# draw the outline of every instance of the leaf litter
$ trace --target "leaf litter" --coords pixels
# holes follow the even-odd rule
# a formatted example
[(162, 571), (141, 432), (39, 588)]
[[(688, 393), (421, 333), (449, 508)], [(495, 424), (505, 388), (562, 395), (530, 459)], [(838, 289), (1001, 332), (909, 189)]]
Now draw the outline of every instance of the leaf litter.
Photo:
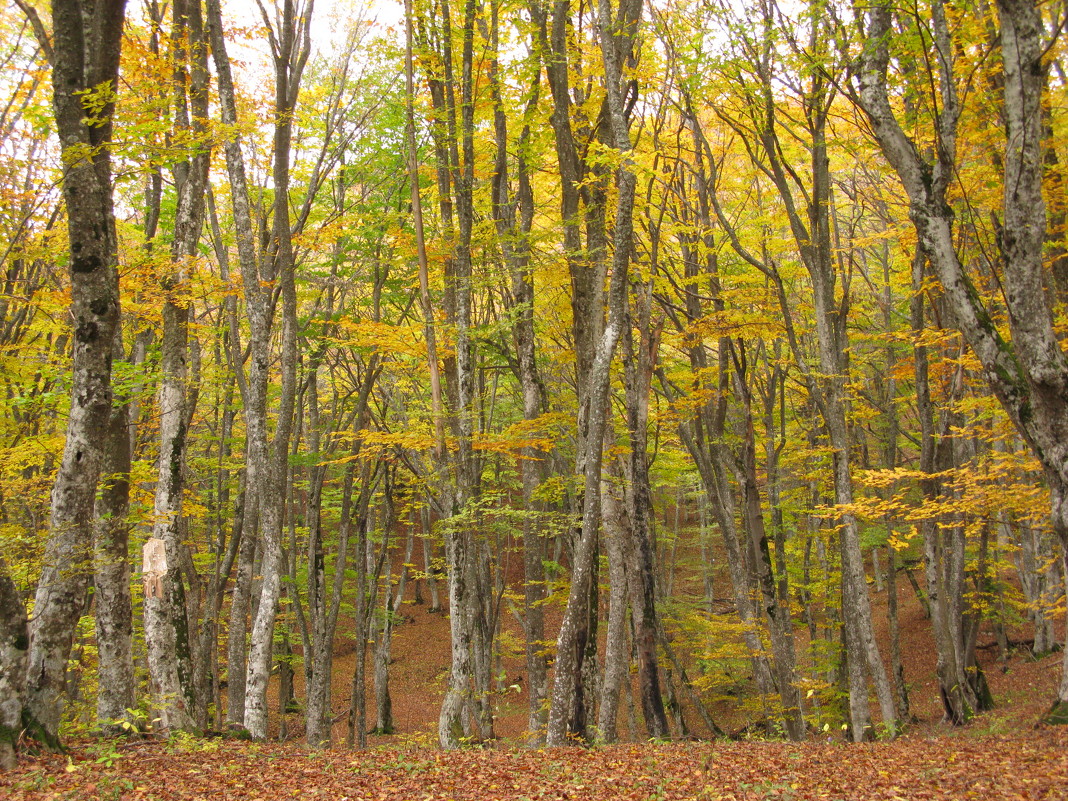
[(296, 744), (251, 744), (239, 741), (132, 742), (116, 749), (118, 756), (101, 760), (91, 744), (68, 755), (24, 757), (18, 769), (0, 776), (0, 797), (14, 801), (96, 800), (145, 801), (309, 798), (358, 801), (510, 801), (610, 799), (696, 799), (700, 801), (811, 801), (962, 799), (1057, 801), (1068, 799), (1068, 729), (1049, 727), (1012, 736), (936, 737), (907, 736), (895, 741), (855, 745), (838, 742), (700, 742), (538, 750), (471, 748), (445, 753), (431, 749), (377, 747), (362, 753), (344, 750), (313, 751)]

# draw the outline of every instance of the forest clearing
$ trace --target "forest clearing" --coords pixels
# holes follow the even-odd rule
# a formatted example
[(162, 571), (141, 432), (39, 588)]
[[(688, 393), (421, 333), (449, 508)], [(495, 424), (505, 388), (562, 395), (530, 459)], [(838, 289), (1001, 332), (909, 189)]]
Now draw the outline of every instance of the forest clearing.
[(322, 793), (325, 797), (1032, 798), (1064, 798), (1068, 710), (1068, 180), (1067, 3), (1024, 0), (839, 1), (835, 0), (406, 0), (402, 3), (182, 0), (14, 0), (0, 15), (0, 323), (0, 786), (13, 797), (172, 798)]

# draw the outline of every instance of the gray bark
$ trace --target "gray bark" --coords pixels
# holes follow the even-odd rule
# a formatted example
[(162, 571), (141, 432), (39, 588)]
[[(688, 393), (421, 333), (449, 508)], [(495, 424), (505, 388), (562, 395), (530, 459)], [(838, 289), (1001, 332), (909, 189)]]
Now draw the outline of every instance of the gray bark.
[[(449, 421), (456, 444), (455, 452), (449, 455), (452, 482), (441, 490), (448, 500), (443, 505), (450, 517), (465, 515), (463, 520), (450, 521), (444, 530), (449, 601), (451, 664), (448, 685), (439, 716), (439, 742), (443, 748), (456, 748), (469, 727), (463, 711), (472, 701), (482, 706), (488, 672), (475, 673), (476, 667), (489, 665), (491, 641), (482, 627), (485, 621), (479, 605), (489, 588), (481, 586), (482, 574), (476, 567), (476, 546), (473, 532), (478, 520), (468, 505), (478, 497), (480, 468), (471, 441), (476, 426), (475, 363), (476, 354), (473, 336), (472, 234), (475, 221), (474, 202), (475, 67), (474, 38), (477, 13), (474, 0), (465, 0), (462, 13), (460, 79), (455, 78), (452, 50), (453, 30), (449, 3), (441, 3), (435, 43), (441, 66), (440, 73), (427, 75), (434, 117), (432, 129), (436, 157), (438, 198), (444, 238), (454, 244), (445, 262), (445, 316), (455, 327), (455, 358), (446, 360), (446, 391), (450, 405)], [(491, 723), (491, 718), (480, 715), (481, 724)], [(435, 456), (445, 458), (440, 443)]]
[(338, 553), (335, 563), (335, 581), (328, 607), (325, 592), (325, 558), (321, 544), (321, 533), (310, 534), (308, 580), (308, 625), (309, 633), (305, 659), (306, 715), (306, 741), (309, 746), (315, 748), (328, 748), (332, 741), (333, 717), (331, 699), (331, 690), (333, 666), (333, 643), (341, 597), (344, 573), (347, 568), (352, 525), (352, 502), (356, 464), (354, 459), (346, 463), (341, 490), (341, 511)]
[(1048, 534), (1032, 526), (1022, 523), (1014, 527), (1018, 535), (1019, 549), (1015, 554), (1021, 587), (1028, 605), (1027, 614), (1032, 623), (1034, 631), (1033, 651), (1037, 654), (1044, 654), (1052, 650), (1056, 642), (1053, 629), (1053, 621), (1049, 611), (1058, 595), (1063, 591), (1058, 570), (1051, 563), (1054, 557)]
[[(98, 663), (97, 719), (104, 732), (115, 733), (123, 731), (121, 724), (135, 706), (136, 681), (133, 658), (133, 612), (131, 592), (131, 569), (128, 549), (129, 529), (129, 476), (131, 459), (130, 404), (124, 400), (114, 404), (109, 417), (107, 433), (108, 443), (104, 456), (102, 485), (96, 504), (95, 545), (95, 587), (94, 598)], [(121, 335), (117, 328), (114, 349), (116, 359), (122, 358)]]
[(0, 770), (9, 770), (16, 767), (16, 752), (23, 725), (23, 704), (28, 658), (29, 638), (25, 602), (9, 575), (6, 563), (0, 555)]
[(111, 381), (112, 346), (120, 318), (117, 255), (109, 149), (114, 103), (106, 100), (96, 115), (86, 114), (84, 93), (116, 90), (124, 11), (124, 0), (55, 0), (52, 5), (52, 43), (42, 42), (52, 66), (53, 107), (65, 169), (61, 185), (67, 211), (73, 342), (71, 403), (62, 458), (53, 489), (48, 539), (30, 627), (30, 647), (26, 705), (44, 740), (55, 742), (62, 712), (66, 668), (76, 622), (83, 611), (92, 572), (92, 543), (95, 493), (101, 469), (101, 431), (106, 430), (112, 400)]
[(624, 551), (624, 542), (630, 536), (626, 529), (630, 525), (625, 516), (622, 500), (615, 495), (620, 491), (611, 487), (607, 481), (601, 481), (605, 548), (608, 560), (610, 595), (604, 666), (604, 679), (601, 685), (597, 731), (598, 741), (610, 745), (618, 740), (617, 721), (621, 689), (629, 679), (630, 651), (627, 640), (626, 628), (628, 601), (626, 557)]
[[(162, 595), (145, 595), (145, 631), (149, 662), (163, 729), (197, 729), (194, 715), (197, 706), (190, 634), (180, 569), (183, 544), (180, 530), (188, 421), (193, 411), (188, 406), (188, 330), (191, 300), (186, 296), (192, 261), (196, 255), (204, 219), (204, 204), (210, 153), (200, 147), (191, 158), (178, 162), (174, 169), (178, 196), (170, 268), (162, 282), (165, 295), (161, 349), (161, 381), (159, 393), (160, 455), (154, 503), (153, 536), (165, 542), (169, 571), (164, 580)], [(172, 47), (174, 61), (173, 96), (176, 129), (181, 132), (204, 134), (207, 114), (207, 72), (205, 40), (199, 2), (175, 2)], [(187, 58), (193, 65), (192, 80), (187, 88)]]
[[(228, 720), (233, 726), (246, 726), (248, 677), (245, 654), (248, 601), (245, 592), (251, 592), (252, 564), (257, 545), (257, 533), (262, 523), (261, 505), (267, 505), (267, 482), (266, 381), (268, 368), (269, 322), (266, 318), (266, 306), (257, 259), (245, 168), (239, 135), (235, 92), (230, 63), (222, 31), (221, 8), (218, 0), (206, 0), (209, 40), (216, 69), (222, 122), (232, 134), (222, 141), (229, 179), (238, 258), (249, 318), (251, 359), (247, 381), (241, 374), (241, 364), (234, 361), (242, 396), (246, 433), (246, 526), (240, 555), (231, 615), (229, 638), (229, 695)], [(231, 337), (236, 338), (236, 314), (234, 312)], [(235, 698), (239, 687), (246, 692)]]
[[(359, 511), (357, 515), (356, 564), (357, 577), (354, 636), (357, 643), (356, 661), (351, 684), (351, 695), (348, 719), (347, 747), (367, 748), (366, 709), (366, 652), (371, 616), (376, 600), (378, 578), (381, 572), (383, 561), (380, 557), (374, 565), (369, 565), (369, 541), (367, 536), (373, 514), (370, 508), (370, 501), (373, 496), (382, 473), (377, 471), (372, 475), (370, 462), (366, 462), (362, 472)], [(387, 496), (389, 483), (387, 478)]]
[[(270, 671), (274, 621), (280, 592), (282, 563), (281, 534), (289, 437), (295, 400), (296, 310), (288, 189), (290, 146), (293, 118), (302, 71), (307, 59), (311, 6), (300, 17), (291, 3), (285, 3), (278, 31), (266, 19), (275, 67), (275, 102), (276, 120), (272, 177), (275, 191), (272, 246), (260, 265), (256, 252), (243, 156), (238, 134), (230, 135), (223, 144), (230, 181), (238, 253), (250, 330), (250, 363), (247, 381), (239, 381), (244, 402), (247, 445), (246, 485), (258, 505), (262, 548), (261, 571), (263, 578), (251, 632), (244, 711), (244, 727), (256, 738), (265, 738), (267, 722), (266, 690)], [(273, 307), (267, 285), (277, 280), (282, 300), (282, 388), (273, 447), (268, 444), (266, 400)], [(229, 131), (237, 131), (237, 115), (232, 73), (222, 33), (221, 13), (218, 0), (207, 0), (209, 36), (218, 79), (221, 116)]]
[[(391, 649), (394, 620), (393, 615), (392, 574), (391, 565), (387, 556), (387, 565), (384, 575), (384, 588), (382, 604), (380, 610), (381, 617), (375, 633), (374, 674), (374, 687), (376, 720), (374, 734), (394, 734), (394, 724), (392, 710), (392, 701), (389, 686), (389, 667), (391, 659)], [(388, 532), (382, 546), (385, 551), (389, 548)]]
[(653, 513), (649, 471), (648, 438), (649, 414), (649, 396), (659, 342), (661, 325), (651, 320), (651, 283), (637, 290), (636, 323), (642, 337), (636, 347), (631, 331), (631, 316), (626, 308), (622, 333), (625, 371), (624, 379), (626, 411), (630, 456), (626, 466), (625, 500), (630, 524), (627, 530), (629, 537), (624, 541), (627, 563), (632, 567), (627, 576), (633, 619), (634, 645), (638, 661), (639, 689), (647, 732), (651, 739), (667, 739), (670, 735), (661, 690), (660, 668), (658, 663), (656, 633), (658, 627), (656, 601), (656, 575), (654, 571), (654, 540), (652, 528)]
[(806, 733), (800, 692), (796, 684), (796, 663), (793, 634), (793, 624), (788, 603), (782, 603), (776, 588), (756, 469), (756, 444), (751, 390), (748, 382), (745, 344), (740, 338), (730, 349), (735, 369), (735, 384), (742, 403), (742, 453), (740, 474), (743, 491), (744, 514), (749, 537), (749, 556), (760, 594), (759, 599), (768, 622), (768, 629), (773, 653), (776, 684), (783, 708), (783, 718), (788, 736), (794, 740), (803, 740)]
[[(412, 1), (404, 0), (405, 26), (405, 82), (406, 86), (405, 105), (405, 142), (407, 154), (413, 224), (419, 269), (420, 299), (424, 320), (424, 333), (427, 345), (427, 359), (431, 388), (432, 411), (435, 434), (435, 452), (439, 459), (444, 456), (445, 442), (441, 384), (436, 341), (436, 325), (429, 287), (429, 270), (422, 211), (419, 172), (418, 150), (416, 143), (414, 108), (415, 85), (414, 76), (414, 42)], [(431, 605), (432, 612), (441, 608), (436, 599)]]
[[(557, 641), (557, 652), (546, 741), (549, 747), (565, 745), (574, 704), (581, 703), (581, 674), (586, 641), (580, 634), (584, 621), (589, 617), (589, 589), (595, 570), (596, 545), (600, 518), (600, 488), (603, 440), (607, 426), (611, 362), (624, 325), (627, 282), (633, 235), (633, 211), (636, 177), (625, 155), (630, 148), (630, 137), (623, 109), (622, 62), (631, 52), (641, 10), (640, 4), (623, 1), (619, 10), (619, 23), (615, 22), (608, 0), (601, 0), (599, 12), (601, 51), (605, 74), (607, 115), (611, 146), (623, 157), (615, 175), (617, 202), (612, 242), (613, 248), (607, 322), (596, 345), (594, 360), (586, 377), (585, 432), (580, 449), (581, 476), (583, 484), (583, 505), (581, 527), (575, 548), (570, 591)], [(573, 735), (585, 736), (585, 732), (571, 731)]]
[(258, 511), (257, 498), (246, 483), (245, 508), (240, 532), (234, 532), (240, 539), (235, 577), (232, 593), (227, 639), (227, 724), (233, 728), (243, 728), (244, 722), (245, 693), (247, 678), (247, 643), (249, 608), (252, 596), (254, 566), (257, 548)]
[(478, 726), (480, 742), (489, 742), (495, 739), (493, 706), (492, 702), (493, 682), (493, 645), (496, 626), (497, 606), (491, 574), (492, 559), (488, 543), (483, 537), (475, 542), (471, 560), (473, 596), (471, 602), (473, 703), (472, 704), (475, 720)]
[[(245, 709), (245, 727), (254, 738), (265, 738), (267, 729), (267, 689), (272, 663), (273, 630), (280, 595), (283, 560), (281, 536), (288, 469), (288, 455), (295, 403), (297, 350), (295, 268), (290, 216), (289, 181), (292, 131), (301, 77), (310, 52), (309, 29), (313, 3), (298, 10), (290, 0), (285, 1), (276, 32), (265, 15), (275, 68), (274, 133), (272, 246), (264, 267), (269, 267), (266, 277), (278, 281), (282, 305), (281, 368), (281, 390), (271, 453), (266, 453), (266, 428), (261, 429), (265, 467), (264, 493), (260, 498), (263, 555), (261, 565), (262, 581), (259, 602), (251, 629)], [(243, 280), (253, 331), (252, 356), (257, 382), (266, 388), (271, 307), (264, 291), (250, 293), (243, 267)]]
[[(344, 591), (354, 517), (365, 518), (370, 500), (369, 475), (366, 467), (361, 473), (361, 487), (353, 515), (353, 495), (357, 456), (361, 450), (359, 440), (354, 443), (344, 474), (342, 485), (341, 518), (338, 549), (334, 565), (333, 586), (327, 587), (325, 573), (325, 557), (322, 544), (322, 535), (318, 528), (309, 535), (308, 617), (306, 651), (312, 657), (305, 659), (306, 704), (306, 740), (310, 747), (329, 747), (332, 739), (333, 716), (331, 702), (334, 639)], [(365, 373), (356, 405), (354, 424), (358, 430), (366, 424), (368, 403), (378, 372), (377, 358), (373, 358)]]
[(426, 582), (430, 592), (430, 603), (427, 610), (433, 614), (442, 610), (437, 577), (438, 573), (434, 563), (433, 548), (430, 519), (430, 510), (428, 506), (423, 506), (420, 513), (422, 525), (422, 534), (424, 569), (426, 577)]

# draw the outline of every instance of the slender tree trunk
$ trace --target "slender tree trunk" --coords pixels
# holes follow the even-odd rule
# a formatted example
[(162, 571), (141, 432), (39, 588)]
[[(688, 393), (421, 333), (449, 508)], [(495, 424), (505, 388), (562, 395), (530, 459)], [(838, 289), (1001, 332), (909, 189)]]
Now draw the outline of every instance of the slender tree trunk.
[[(264, 513), (269, 505), (279, 502), (269, 497), (266, 415), (267, 372), (269, 368), (269, 323), (255, 244), (244, 161), (239, 135), (235, 88), (223, 33), (219, 0), (206, 0), (208, 28), (213, 59), (216, 69), (222, 122), (231, 134), (224, 139), (223, 146), (230, 183), (238, 256), (250, 328), (250, 361), (248, 378), (240, 377), (246, 433), (246, 486), (252, 515), (247, 516), (246, 541), (242, 546), (231, 615), (229, 667), (229, 694), (228, 720), (235, 726), (247, 727), (251, 661), (245, 658), (248, 600), (244, 592), (251, 592), (253, 562), (258, 542), (257, 534), (267, 523)], [(269, 567), (274, 566), (276, 575), (280, 560), (275, 547), (269, 557), (266, 546), (262, 551)], [(260, 638), (258, 663), (264, 661), (263, 649), (269, 648), (270, 639)], [(234, 313), (231, 337), (236, 340), (236, 317)], [(246, 691), (238, 699), (234, 699), (239, 686)], [(266, 681), (261, 672), (262, 693), (266, 691)], [(263, 704), (257, 711), (265, 723)], [(235, 358), (235, 370), (241, 371), (240, 364)]]
[(776, 589), (756, 470), (756, 445), (751, 392), (748, 382), (744, 342), (739, 340), (731, 350), (735, 365), (735, 383), (742, 401), (743, 415), (742, 419), (743, 433), (741, 468), (745, 514), (750, 541), (749, 552), (756, 576), (764, 612), (768, 619), (768, 627), (774, 660), (775, 678), (783, 709), (783, 716), (788, 736), (794, 740), (804, 740), (805, 728), (800, 692), (796, 684), (796, 664), (793, 636), (793, 625), (788, 605), (781, 605)]
[(652, 522), (653, 513), (649, 473), (648, 440), (649, 395), (660, 335), (660, 325), (651, 321), (651, 285), (640, 288), (636, 318), (642, 338), (636, 350), (631, 331), (630, 314), (626, 315), (622, 331), (625, 371), (625, 388), (630, 455), (625, 486), (628, 516), (631, 522), (625, 544), (627, 562), (632, 568), (627, 575), (632, 610), (635, 646), (638, 659), (639, 687), (647, 733), (652, 739), (668, 739), (670, 734), (662, 697), (656, 638), (657, 618)]
[[(306, 742), (312, 748), (328, 748), (332, 741), (333, 717), (331, 699), (334, 630), (336, 618), (332, 596), (329, 608), (325, 594), (325, 557), (319, 535), (309, 542), (309, 585), (313, 582), (311, 572), (315, 571), (314, 590), (309, 589), (310, 658), (305, 657), (306, 717)], [(352, 502), (356, 465), (354, 458), (347, 463), (342, 481), (338, 555), (335, 564), (335, 595), (340, 596), (339, 591), (348, 562), (348, 554), (352, 523)]]
[(350, 749), (356, 747), (361, 749), (366, 748), (366, 651), (369, 617), (369, 610), (373, 602), (369, 595), (369, 587), (367, 561), (367, 534), (370, 523), (370, 509), (366, 514), (358, 520), (358, 524), (355, 553), (356, 557), (356, 592), (354, 636), (356, 643), (355, 663), (351, 684), (350, 703), (347, 722), (347, 745)]
[(423, 506), (421, 510), (423, 552), (424, 564), (424, 572), (426, 576), (426, 582), (430, 592), (430, 604), (427, 610), (432, 613), (441, 612), (442, 608), (439, 592), (437, 576), (438, 572), (434, 562), (430, 510), (429, 506)]
[[(581, 528), (575, 550), (571, 587), (557, 642), (557, 652), (546, 743), (550, 746), (563, 746), (567, 740), (567, 721), (573, 717), (573, 705), (581, 700), (582, 664), (586, 643), (580, 636), (582, 624), (589, 616), (589, 589), (595, 573), (596, 542), (600, 519), (600, 491), (602, 449), (609, 411), (608, 400), (611, 361), (624, 325), (627, 281), (633, 238), (633, 210), (637, 177), (624, 156), (616, 172), (617, 205), (612, 240), (612, 271), (607, 322), (596, 346), (595, 357), (586, 378), (585, 423), (580, 456), (583, 486), (583, 507)], [(618, 25), (607, 0), (601, 0), (599, 8), (600, 40), (606, 87), (606, 108), (611, 147), (623, 155), (632, 147), (623, 106), (622, 61), (630, 57), (641, 11), (641, 4), (624, 0), (619, 9)], [(583, 736), (586, 732), (571, 732)]]
[(392, 612), (398, 619), (401, 623), (402, 611), (410, 569), (412, 555), (414, 550), (415, 530), (414, 518), (409, 525), (400, 571), (397, 582), (397, 588), (393, 595)]
[[(479, 465), (471, 443), (476, 424), (475, 401), (475, 344), (472, 334), (474, 303), (472, 276), (472, 234), (475, 221), (474, 202), (475, 66), (474, 43), (476, 8), (474, 0), (464, 0), (462, 22), (461, 76), (457, 82), (453, 68), (451, 11), (447, 2), (440, 5), (436, 46), (440, 48), (440, 75), (428, 75), (434, 118), (433, 130), (437, 165), (438, 193), (445, 239), (453, 246), (445, 265), (445, 310), (447, 319), (455, 326), (455, 356), (446, 372), (446, 387), (451, 407), (450, 422), (457, 445), (450, 468), (454, 483), (447, 489), (449, 516), (464, 515), (465, 519), (448, 523), (445, 532), (451, 642), (451, 665), (448, 685), (439, 716), (439, 741), (443, 748), (457, 748), (466, 728), (463, 710), (470, 701), (474, 667), (490, 663), (491, 638), (476, 635), (473, 626), (480, 625), (478, 597), (487, 590), (478, 584), (481, 575), (474, 563), (476, 556), (471, 502), (477, 500), (479, 489)], [(439, 459), (445, 455), (441, 446), (436, 450)], [(461, 99), (456, 102), (457, 86)], [(471, 648), (481, 649), (476, 656)]]
[(626, 530), (629, 526), (621, 500), (606, 480), (601, 482), (605, 548), (608, 560), (610, 594), (603, 681), (601, 687), (597, 725), (598, 741), (610, 745), (618, 740), (617, 721), (621, 689), (629, 677), (630, 650), (628, 646), (626, 629), (628, 601), (625, 541), (631, 536)]
[[(387, 555), (387, 565), (384, 577), (384, 589), (380, 625), (376, 626), (374, 665), (374, 686), (376, 715), (375, 734), (386, 735), (395, 733), (392, 712), (392, 701), (389, 686), (389, 667), (391, 659), (391, 651), (393, 624), (393, 597), (391, 592), (392, 574), (390, 560)], [(389, 540), (387, 535), (382, 547), (387, 549)]]
[[(334, 578), (328, 599), (326, 595), (325, 568), (321, 534), (309, 541), (309, 558), (313, 563), (316, 579), (309, 575), (310, 659), (305, 658), (306, 702), (306, 740), (310, 747), (329, 747), (332, 739), (333, 717), (331, 698), (334, 638), (343, 597), (354, 521), (358, 531), (362, 531), (372, 496), (371, 463), (363, 460), (360, 474), (360, 490), (354, 513), (353, 494), (360, 445), (358, 439), (354, 444), (343, 476), (341, 500), (341, 518), (338, 550), (334, 565)], [(357, 402), (355, 425), (361, 429), (366, 422), (369, 398), (378, 373), (378, 362), (375, 357), (367, 368)], [(362, 561), (362, 553), (357, 545), (355, 550)]]
[[(524, 420), (533, 421), (544, 411), (544, 389), (537, 369), (533, 271), (530, 264), (530, 233), (534, 217), (534, 199), (524, 150), (530, 139), (530, 126), (525, 126), (520, 136), (516, 160), (516, 190), (512, 192), (509, 182), (509, 148), (507, 122), (500, 86), (497, 56), (499, 48), (499, 2), (491, 3), (490, 46), (492, 55), (488, 75), (494, 107), (495, 158), (493, 188), (493, 213), (502, 249), (511, 271), (512, 285), (511, 307), (514, 311), (515, 368), (522, 390)], [(541, 507), (533, 498), (544, 471), (543, 454), (534, 448), (525, 448), (520, 465), (524, 507), (523, 530), (524, 601), (523, 606), (528, 702), (528, 743), (535, 747), (543, 742), (547, 716), (548, 677), (547, 662), (541, 643), (545, 639), (543, 601), (545, 594), (545, 540), (535, 516)], [(540, 93), (540, 71), (531, 91), (528, 108), (534, 108)]]
[[(318, 386), (318, 375), (321, 358), (316, 353), (308, 366), (303, 393), (307, 420), (308, 451), (317, 461), (308, 468), (308, 490), (305, 505), (305, 526), (307, 530), (307, 615), (297, 597), (295, 607), (300, 625), (304, 655), (306, 738), (310, 747), (321, 747), (324, 734), (327, 744), (330, 739), (330, 726), (324, 727), (324, 718), (329, 715), (329, 686), (313, 677), (316, 672), (332, 673), (332, 648), (322, 648), (326, 635), (326, 560), (321, 518), (323, 486), (326, 480), (327, 466), (321, 463), (323, 457), (321, 435), (323, 422), (320, 417)], [(348, 507), (351, 503), (353, 461), (346, 466), (345, 490), (348, 497), (343, 497), (342, 505)], [(297, 545), (291, 536), (291, 561), (296, 566)], [(347, 525), (344, 515), (347, 510), (342, 515), (342, 526)], [(327, 664), (319, 662), (324, 656)], [(298, 586), (294, 574), (293, 585)]]
[(891, 669), (895, 702), (898, 718), (904, 722), (910, 721), (912, 717), (901, 651), (899, 617), (898, 613), (897, 574), (898, 569), (895, 548), (891, 545), (887, 550), (887, 590), (888, 622), (890, 630), (890, 647)]
[[(113, 403), (107, 430), (108, 445), (104, 455), (102, 487), (96, 503), (95, 548), (95, 590), (94, 595), (98, 657), (97, 720), (105, 733), (119, 733), (135, 704), (136, 682), (133, 657), (133, 611), (131, 591), (131, 570), (128, 546), (129, 532), (129, 478), (131, 459), (129, 402)], [(115, 357), (122, 358), (121, 336), (116, 330)]]
[[(457, 748), (465, 734), (463, 712), (470, 693), (472, 629), (470, 617), (471, 577), (471, 556), (469, 550), (470, 541), (466, 533), (449, 530), (445, 536), (448, 587), (451, 654), (451, 666), (448, 686), (439, 717), (439, 742), (443, 748)], [(450, 523), (450, 529), (459, 527), (459, 522)]]
[(249, 610), (252, 597), (253, 578), (257, 549), (258, 511), (257, 499), (246, 482), (246, 502), (237, 561), (237, 566), (231, 601), (227, 640), (227, 723), (233, 728), (243, 728), (247, 677), (247, 641)]
[(487, 541), (483, 538), (475, 543), (471, 563), (473, 596), (471, 601), (473, 702), (474, 714), (479, 730), (480, 741), (489, 742), (495, 739), (494, 720), (492, 697), (494, 644), (496, 624), (496, 603), (494, 599), (494, 587), (491, 577), (492, 559)]
[(0, 555), (0, 770), (9, 770), (16, 767), (16, 753), (23, 726), (23, 702), (28, 660), (29, 638), (25, 603), (11, 579), (4, 559)]
[[(368, 534), (372, 513), (369, 506), (362, 506), (362, 513), (360, 517), (356, 547), (357, 561), (357, 601), (355, 611), (356, 662), (353, 674), (348, 722), (347, 747), (367, 748), (366, 703), (366, 649), (372, 611), (376, 602), (377, 583), (382, 567), (381, 559), (369, 570)], [(377, 483), (377, 475), (374, 482), (365, 482), (368, 505)], [(387, 478), (386, 484), (388, 496), (389, 482)]]
[[(188, 329), (191, 301), (186, 296), (203, 224), (209, 153), (202, 149), (191, 160), (179, 162), (174, 169), (178, 198), (170, 270), (162, 281), (166, 299), (163, 311), (163, 330), (161, 346), (161, 384), (159, 393), (160, 455), (154, 505), (153, 538), (162, 541), (166, 554), (167, 575), (161, 577), (162, 593), (145, 593), (145, 631), (149, 662), (163, 729), (196, 729), (194, 714), (197, 707), (189, 626), (180, 567), (183, 545), (179, 528), (182, 518), (187, 427), (192, 410), (187, 408)], [(172, 40), (175, 125), (180, 132), (203, 134), (207, 112), (206, 46), (199, 3), (175, 2)], [(194, 62), (194, 79), (187, 98), (187, 60)]]
[[(282, 553), (281, 535), (288, 468), (289, 439), (294, 415), (297, 353), (297, 315), (294, 276), (295, 267), (289, 208), (289, 180), (293, 118), (303, 69), (310, 52), (309, 30), (311, 10), (310, 4), (300, 16), (291, 0), (286, 1), (272, 48), (275, 67), (275, 115), (273, 178), (274, 182), (272, 276), (279, 282), (282, 308), (281, 389), (272, 452), (266, 462), (266, 494), (261, 497), (261, 529), (263, 546), (261, 595), (251, 630), (245, 710), (245, 727), (254, 738), (266, 738), (267, 722), (267, 687), (272, 661), (273, 628), (281, 589)], [(252, 362), (263, 360), (262, 368), (267, 368), (269, 340), (259, 339), (262, 352), (253, 347)], [(266, 305), (257, 314), (265, 333), (271, 329)], [(261, 291), (254, 300), (265, 305), (267, 299)], [(266, 369), (258, 381), (266, 384)]]
[[(217, 467), (215, 472), (214, 523), (214, 538), (210, 545), (212, 560), (210, 576), (203, 584), (204, 604), (198, 633), (192, 636), (196, 706), (194, 716), (197, 728), (221, 730), (223, 724), (223, 709), (219, 671), (219, 620), (227, 585), (237, 559), (244, 516), (244, 488), (239, 486), (236, 496), (232, 498), (230, 482), (231, 474), (228, 465), (231, 454), (231, 440), (235, 416), (234, 401), (235, 387), (230, 383), (214, 397), (218, 444)], [(218, 364), (225, 362), (223, 343), (217, 337), (213, 353)]]

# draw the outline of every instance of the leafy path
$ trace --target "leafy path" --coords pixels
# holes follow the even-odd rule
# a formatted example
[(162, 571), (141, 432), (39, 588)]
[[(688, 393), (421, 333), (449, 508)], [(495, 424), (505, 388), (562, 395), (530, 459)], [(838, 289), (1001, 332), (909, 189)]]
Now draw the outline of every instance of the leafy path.
[(895, 742), (856, 746), (837, 743), (698, 743), (542, 751), (473, 749), (445, 754), (431, 749), (309, 752), (298, 747), (234, 742), (138, 743), (119, 749), (98, 744), (73, 756), (26, 759), (17, 771), (0, 776), (0, 797), (12, 799), (264, 799), (288, 798), (383, 801), (530, 799), (694, 799), (748, 801), (758, 799), (1068, 799), (1068, 731), (1047, 729), (1015, 737), (972, 737), (906, 738)]

